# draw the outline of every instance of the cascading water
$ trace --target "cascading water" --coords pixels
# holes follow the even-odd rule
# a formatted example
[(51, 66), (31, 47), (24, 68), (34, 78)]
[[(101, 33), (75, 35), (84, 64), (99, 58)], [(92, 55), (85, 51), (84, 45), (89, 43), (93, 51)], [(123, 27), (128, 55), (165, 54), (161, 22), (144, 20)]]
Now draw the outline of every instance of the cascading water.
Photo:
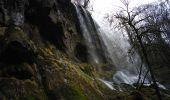
[[(100, 27), (98, 29), (98, 34), (100, 37), (101, 41), (103, 41), (103, 45), (105, 45), (106, 46), (105, 51), (107, 55), (105, 56), (108, 56), (111, 60), (111, 64), (112, 62), (115, 68), (116, 66), (117, 71), (113, 76), (113, 81), (117, 83), (123, 83), (132, 84), (136, 82), (137, 82), (139, 76), (139, 72), (137, 70), (141, 64), (142, 63), (138, 54), (136, 53), (134, 53), (133, 58), (130, 58), (128, 51), (131, 47), (126, 37), (124, 36), (123, 35), (121, 31), (118, 31), (109, 29), (109, 25), (108, 27), (107, 24), (103, 25), (102, 22), (101, 23), (99, 19), (97, 22), (100, 23)], [(143, 69), (144, 71), (144, 66)], [(142, 75), (141, 77), (143, 77)]]
[[(103, 25), (101, 21), (99, 20), (96, 21), (98, 22), (94, 22), (93, 19), (91, 21), (91, 17), (85, 9), (80, 6), (75, 5), (75, 7), (79, 21), (80, 27), (87, 46), (88, 47), (88, 51), (90, 55), (90, 60), (93, 63), (100, 65), (102, 63), (102, 59), (101, 59), (97, 50), (99, 50), (96, 48), (99, 48), (103, 50), (102, 55), (103, 55), (107, 58), (107, 62), (111, 63), (116, 69), (117, 70), (116, 73), (113, 73), (113, 81), (117, 83), (123, 83), (132, 84), (138, 81), (138, 74), (137, 67), (138, 69), (141, 64), (141, 61), (139, 55), (138, 57), (137, 52), (133, 57), (133, 64), (130, 60), (130, 58), (128, 55), (128, 51), (130, 47), (130, 45), (125, 37), (124, 38), (122, 34), (120, 31), (110, 30), (107, 25)], [(104, 81), (101, 82), (103, 82), (108, 85), (108, 83)], [(99, 41), (97, 41), (96, 37), (98, 37)], [(98, 46), (98, 44), (100, 44), (103, 46)], [(96, 43), (99, 42), (101, 43)]]
[(83, 36), (85, 40), (85, 42), (88, 48), (88, 53), (89, 53), (91, 57), (89, 58), (92, 58), (88, 61), (93, 61), (90, 63), (94, 63), (93, 62), (97, 64), (99, 61), (99, 60), (96, 53), (95, 49), (95, 45), (94, 45), (95, 43), (91, 35), (92, 35), (94, 31), (91, 26), (92, 26), (89, 19), (87, 14), (85, 10), (80, 6), (78, 6), (75, 4), (74, 3), (77, 14), (80, 24), (80, 27), (82, 31)]

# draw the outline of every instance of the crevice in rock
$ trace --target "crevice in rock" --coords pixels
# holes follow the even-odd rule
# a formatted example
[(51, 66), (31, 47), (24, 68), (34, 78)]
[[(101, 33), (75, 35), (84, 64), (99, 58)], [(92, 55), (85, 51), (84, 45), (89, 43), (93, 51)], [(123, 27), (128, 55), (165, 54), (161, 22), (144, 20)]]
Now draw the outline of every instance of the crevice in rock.
[(25, 62), (27, 62), (31, 64), (34, 62), (34, 56), (35, 56), (33, 52), (34, 51), (27, 50), (29, 49), (25, 47), (20, 43), (16, 41), (14, 41), (12, 42), (7, 45), (6, 46), (0, 54), (0, 61), (4, 63), (11, 64), (19, 64)]
[(29, 22), (31, 22), (37, 25), (39, 29), (39, 31), (43, 39), (48, 41), (56, 46), (56, 48), (60, 50), (65, 51), (65, 47), (66, 48), (64, 44), (63, 39), (65, 38), (64, 35), (64, 31), (62, 25), (62, 23), (60, 22), (53, 22), (49, 16), (49, 15), (51, 8), (47, 7), (43, 7), (45, 8), (37, 9), (37, 11), (31, 13), (27, 13), (26, 16), (28, 21), (29, 19)]
[(34, 72), (30, 65), (25, 63), (26, 64), (16, 65), (5, 65), (5, 67), (2, 63), (0, 66), (1, 73), (0, 76), (6, 78), (4, 77), (9, 77), (7, 78), (11, 77), (15, 77), (17, 79), (22, 80), (31, 79), (33, 77), (34, 73)]
[(79, 42), (76, 46), (75, 50), (75, 54), (78, 59), (83, 62), (88, 62), (88, 58), (87, 55), (88, 57), (87, 47), (84, 45), (80, 43)]

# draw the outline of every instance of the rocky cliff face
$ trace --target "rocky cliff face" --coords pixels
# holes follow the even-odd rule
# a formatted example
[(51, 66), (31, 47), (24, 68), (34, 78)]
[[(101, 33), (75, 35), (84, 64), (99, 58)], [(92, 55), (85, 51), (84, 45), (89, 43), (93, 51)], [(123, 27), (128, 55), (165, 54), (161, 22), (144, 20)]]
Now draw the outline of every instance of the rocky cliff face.
[[(99, 85), (101, 83), (94, 79), (94, 75), (95, 71), (91, 65), (87, 64), (80, 63), (80, 61), (86, 61), (86, 52), (86, 48), (83, 43), (83, 40), (79, 31), (78, 24), (74, 8), (69, 0), (0, 0), (0, 99), (3, 100), (64, 100), (69, 100), (102, 99), (106, 98), (101, 91), (106, 89)], [(84, 47), (84, 50), (79, 49)]]
[(75, 49), (81, 44), (81, 46), (83, 46), (81, 37), (80, 36), (79, 32), (78, 32), (76, 27), (77, 23), (76, 15), (74, 11), (74, 8), (70, 1), (71, 0), (11, 0), (1, 0), (0, 3), (0, 22), (1, 26), (6, 27), (17, 27), (23, 30), (25, 34), (37, 44), (39, 45), (43, 45), (43, 43), (48, 41), (52, 44), (57, 48), (73, 57), (78, 50)]

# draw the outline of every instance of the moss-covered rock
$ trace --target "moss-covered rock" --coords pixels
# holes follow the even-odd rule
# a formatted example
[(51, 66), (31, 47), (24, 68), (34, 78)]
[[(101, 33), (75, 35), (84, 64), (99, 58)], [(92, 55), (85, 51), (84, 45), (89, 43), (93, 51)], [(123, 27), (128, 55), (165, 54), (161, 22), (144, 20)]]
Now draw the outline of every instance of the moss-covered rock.
[[(53, 53), (50, 49), (44, 48), (39, 49), (41, 50), (40, 55), (41, 53), (42, 57), (40, 57), (41, 62), (44, 62), (42, 66), (40, 62), (40, 65), (45, 68), (42, 68), (43, 72), (42, 73), (44, 77), (43, 76), (42, 81), (44, 81), (46, 90), (50, 93), (51, 98), (55, 99), (59, 98), (61, 99), (62, 98), (70, 100), (78, 100), (82, 99), (85, 100), (93, 98), (95, 100), (104, 99), (104, 95), (96, 83), (94, 78), (93, 76), (94, 70), (90, 67), (93, 67), (87, 64), (80, 64), (76, 62), (71, 60), (66, 57), (66, 55), (60, 52), (59, 51), (57, 55), (55, 55), (56, 52)], [(50, 57), (49, 59), (49, 55), (51, 55)], [(60, 57), (57, 56), (60, 55)]]
[(0, 87), (1, 95), (3, 95), (2, 97), (6, 99), (4, 100), (11, 100), (9, 99), (18, 100), (45, 100), (45, 95), (42, 89), (39, 87), (38, 86), (35, 82), (29, 80), (21, 81), (23, 80), (18, 80), (15, 78), (1, 78), (0, 81)]

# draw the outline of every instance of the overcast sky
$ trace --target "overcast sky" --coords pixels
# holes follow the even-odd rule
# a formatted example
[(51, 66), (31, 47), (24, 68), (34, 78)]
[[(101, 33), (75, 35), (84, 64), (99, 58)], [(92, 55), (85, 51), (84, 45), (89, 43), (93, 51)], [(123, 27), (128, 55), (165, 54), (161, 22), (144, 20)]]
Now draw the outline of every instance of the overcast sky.
[[(101, 14), (104, 15), (102, 14), (111, 12), (116, 11), (116, 9), (120, 8), (118, 7), (123, 5), (122, 4), (120, 1), (121, 0), (93, 0), (95, 1), (91, 0), (93, 5), (93, 9), (95, 13)], [(130, 2), (130, 7), (136, 7), (142, 4), (145, 4), (157, 1), (158, 0), (129, 0)]]

